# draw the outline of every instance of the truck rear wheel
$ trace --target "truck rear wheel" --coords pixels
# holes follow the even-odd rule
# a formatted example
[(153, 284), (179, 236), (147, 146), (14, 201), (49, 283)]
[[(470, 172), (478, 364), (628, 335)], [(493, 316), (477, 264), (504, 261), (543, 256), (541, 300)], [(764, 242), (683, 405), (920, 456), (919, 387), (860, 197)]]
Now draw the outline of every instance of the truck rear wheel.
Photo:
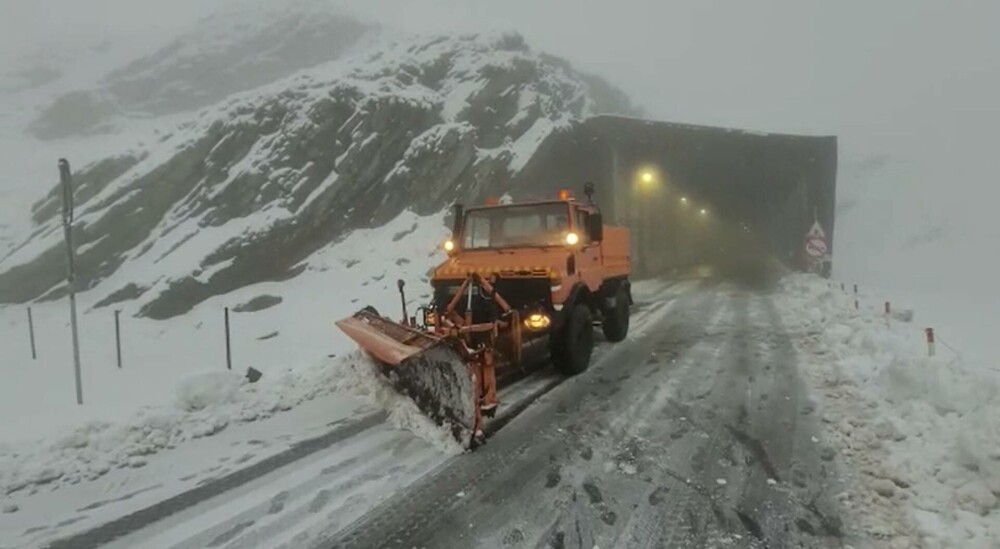
[(552, 361), (556, 368), (565, 375), (574, 375), (584, 372), (589, 366), (594, 343), (593, 332), (593, 317), (589, 307), (583, 304), (577, 304), (569, 311), (565, 324), (559, 332), (553, 334), (551, 344)]
[(616, 293), (614, 306), (608, 308), (603, 311), (603, 319), (602, 326), (603, 332), (607, 340), (611, 342), (620, 342), (626, 338), (629, 330), (630, 300), (629, 295), (625, 287), (620, 287)]

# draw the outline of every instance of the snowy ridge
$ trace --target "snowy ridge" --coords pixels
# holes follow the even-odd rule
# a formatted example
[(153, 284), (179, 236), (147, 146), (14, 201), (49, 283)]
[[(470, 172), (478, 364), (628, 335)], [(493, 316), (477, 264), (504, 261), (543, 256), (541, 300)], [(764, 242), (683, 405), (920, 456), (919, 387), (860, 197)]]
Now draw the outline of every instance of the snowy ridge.
[(291, 75), (297, 71), (336, 59), (365, 41), (376, 27), (330, 10), (330, 6), (319, 0), (295, 0), (277, 5), (272, 2), (252, 1), (226, 3), (214, 14), (201, 20), (194, 28), (152, 52), (102, 74), (97, 82), (83, 89), (74, 89), (58, 96), (27, 126), (31, 135), (43, 140), (93, 135), (117, 130), (130, 118), (156, 116), (190, 111), (213, 104), (233, 93), (249, 90)]
[(924, 548), (992, 548), (1000, 535), (997, 504), (1000, 491), (1000, 382), (1000, 373), (982, 364), (970, 363), (939, 343), (938, 356), (928, 357), (922, 326), (899, 320), (906, 315), (885, 316), (881, 311), (881, 301), (862, 293), (863, 309), (855, 312), (852, 297), (823, 279), (797, 274), (784, 280), (777, 301), (790, 330), (807, 336), (801, 348), (808, 381), (822, 398), (820, 409), (829, 438), (838, 441), (846, 461), (859, 473), (850, 491), (840, 495), (841, 502), (855, 510), (861, 526), (868, 534), (900, 547), (916, 546), (916, 535)]

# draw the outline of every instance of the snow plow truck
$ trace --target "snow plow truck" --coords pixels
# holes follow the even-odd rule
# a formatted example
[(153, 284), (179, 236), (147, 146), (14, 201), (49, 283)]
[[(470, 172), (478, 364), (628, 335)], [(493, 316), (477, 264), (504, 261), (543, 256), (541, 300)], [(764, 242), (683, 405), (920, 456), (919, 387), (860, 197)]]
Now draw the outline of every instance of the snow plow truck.
[(391, 320), (369, 306), (336, 323), (340, 329), (375, 359), (394, 388), (410, 397), (423, 413), (445, 428), (467, 449), (483, 442), (483, 418), (493, 417), (498, 406), (497, 385), (546, 355), (561, 374), (572, 376), (588, 369), (594, 344), (594, 327), (599, 324), (607, 341), (618, 342), (628, 336), (631, 299), (629, 230), (605, 224), (600, 210), (593, 202), (593, 184), (584, 187), (586, 201), (577, 200), (563, 189), (555, 199), (524, 202), (488, 200), (485, 205), (467, 208), (456, 204), (451, 238), (442, 244), (448, 258), (431, 271), (430, 283), (433, 288), (433, 301), (408, 316), (403, 281), (398, 282), (403, 311), (401, 322)]

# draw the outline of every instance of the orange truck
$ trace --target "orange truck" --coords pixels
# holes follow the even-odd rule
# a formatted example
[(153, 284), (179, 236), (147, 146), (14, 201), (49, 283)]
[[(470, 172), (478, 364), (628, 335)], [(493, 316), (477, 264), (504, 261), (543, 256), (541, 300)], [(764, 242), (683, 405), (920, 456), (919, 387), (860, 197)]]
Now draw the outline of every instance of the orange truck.
[(594, 326), (599, 323), (606, 339), (615, 343), (627, 337), (631, 302), (629, 230), (605, 224), (600, 209), (592, 203), (593, 185), (585, 186), (586, 201), (577, 200), (564, 190), (554, 199), (518, 203), (494, 201), (467, 209), (456, 205), (452, 237), (443, 244), (448, 258), (432, 271), (433, 301), (413, 317), (408, 316), (404, 294), (402, 323), (381, 316), (370, 306), (336, 324), (374, 358), (396, 388), (411, 397), (426, 415), (450, 429), (457, 440), (471, 446), (482, 437), (482, 417), (491, 417), (498, 407), (497, 382), (505, 372), (518, 371), (530, 355), (545, 353), (562, 374), (573, 375), (587, 370), (594, 347)]

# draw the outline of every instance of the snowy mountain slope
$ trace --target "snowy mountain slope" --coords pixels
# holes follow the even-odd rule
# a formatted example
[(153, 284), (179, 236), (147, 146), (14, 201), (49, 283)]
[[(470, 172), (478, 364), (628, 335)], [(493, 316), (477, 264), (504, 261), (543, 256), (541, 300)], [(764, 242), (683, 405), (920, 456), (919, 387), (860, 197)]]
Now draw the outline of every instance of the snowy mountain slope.
[(184, 112), (210, 105), (232, 94), (273, 82), (303, 69), (341, 57), (374, 29), (369, 25), (332, 12), (320, 2), (301, 0), (290, 5), (256, 2), (233, 5), (201, 21), (198, 26), (149, 55), (135, 60), (103, 76), (93, 89), (74, 90), (59, 96), (38, 115), (29, 127), (31, 134), (42, 139), (62, 138), (108, 130), (115, 118), (123, 116), (154, 116)]
[(223, 307), (231, 307), (232, 358), (235, 371), (243, 373), (249, 365), (265, 373), (263, 384), (277, 383), (287, 372), (308, 368), (331, 355), (343, 356), (357, 347), (337, 331), (332, 322), (370, 304), (388, 315), (398, 316), (400, 301), (395, 285), (397, 277), (407, 282), (410, 311), (430, 299), (426, 289), (426, 272), (445, 257), (439, 245), (448, 233), (442, 215), (418, 216), (408, 210), (381, 228), (355, 231), (337, 243), (325, 246), (302, 264), (302, 273), (292, 284), (277, 282), (255, 284), (205, 301), (187, 314), (164, 321), (131, 317), (140, 305), (122, 302), (121, 325), (123, 368), (117, 369), (113, 312), (93, 307), (99, 295), (87, 292), (80, 295), (80, 334), (85, 406), (78, 407), (73, 396), (73, 378), (67, 366), (72, 357), (65, 300), (33, 304), (34, 322), (38, 359), (32, 360), (25, 309), (0, 305), (0, 364), (7, 381), (0, 385), (0, 417), (15, 417), (19, 410), (32, 409), (30, 422), (5, 422), (0, 429), (0, 441), (33, 439), (61, 427), (74, 426), (85, 420), (118, 422), (142, 406), (172, 406), (175, 402), (175, 386), (184, 376), (205, 371), (226, 371), (226, 359), (222, 326)]
[(35, 49), (21, 52), (4, 51), (0, 79), (0, 194), (0, 258), (27, 236), (30, 205), (42, 197), (53, 179), (55, 159), (66, 156), (80, 167), (160, 140), (163, 131), (192, 116), (192, 110), (214, 104), (230, 94), (258, 87), (312, 66), (336, 59), (378, 37), (377, 27), (332, 10), (324, 0), (291, 0), (278, 4), (265, 0), (222, 0), (206, 10), (216, 11), (196, 24), (175, 22), (164, 27), (91, 39), (60, 35), (36, 37)]
[[(954, 346), (983, 357), (1000, 357), (1000, 346), (995, 345), (995, 320), (1000, 314), (1000, 300), (996, 296), (995, 272), (1000, 266), (991, 250), (996, 248), (995, 191), (988, 174), (962, 173), (956, 163), (921, 161), (900, 154), (848, 158), (842, 161), (837, 209), (835, 277), (850, 284), (859, 283), (864, 288), (883, 291), (895, 304), (919, 306), (924, 317), (917, 322), (939, 328), (941, 336)], [(948, 184), (956, 178), (963, 178), (962, 187)]]
[[(184, 312), (206, 298), (261, 281), (287, 279), (301, 272), (301, 262), (316, 250), (356, 228), (382, 225), (409, 207), (422, 214), (435, 213), (450, 202), (483, 195), (488, 185), (501, 184), (522, 166), (547, 134), (595, 112), (630, 112), (631, 106), (610, 88), (572, 71), (565, 63), (531, 51), (517, 35), (470, 35), (457, 37), (441, 36), (383, 43), (250, 92), (238, 94), (161, 133), (158, 141), (91, 165), (78, 172), (78, 232), (80, 273), (85, 287), (101, 294), (100, 306), (138, 298), (142, 315), (164, 319)], [(54, 191), (34, 207), (35, 230), (23, 244), (0, 261), (0, 303), (58, 297), (63, 291), (57, 195)]]

